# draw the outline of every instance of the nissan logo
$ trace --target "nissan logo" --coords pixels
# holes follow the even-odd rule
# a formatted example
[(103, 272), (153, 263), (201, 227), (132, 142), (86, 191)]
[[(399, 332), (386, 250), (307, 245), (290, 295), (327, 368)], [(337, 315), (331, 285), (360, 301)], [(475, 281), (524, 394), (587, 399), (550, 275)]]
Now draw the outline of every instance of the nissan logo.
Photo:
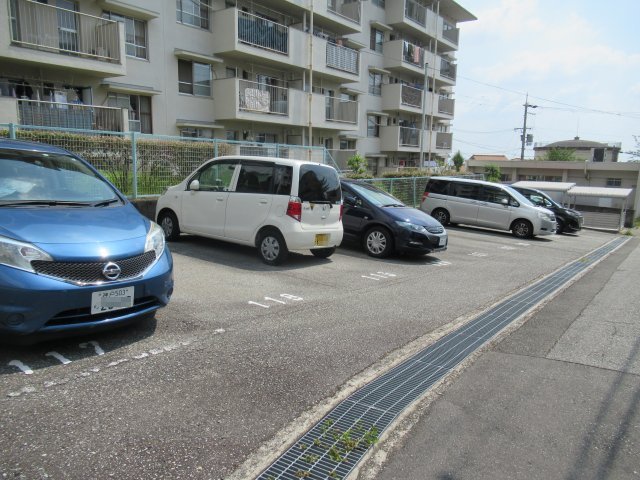
[(109, 261), (104, 267), (102, 271), (103, 276), (109, 280), (116, 280), (120, 276), (121, 272), (121, 268), (115, 263)]

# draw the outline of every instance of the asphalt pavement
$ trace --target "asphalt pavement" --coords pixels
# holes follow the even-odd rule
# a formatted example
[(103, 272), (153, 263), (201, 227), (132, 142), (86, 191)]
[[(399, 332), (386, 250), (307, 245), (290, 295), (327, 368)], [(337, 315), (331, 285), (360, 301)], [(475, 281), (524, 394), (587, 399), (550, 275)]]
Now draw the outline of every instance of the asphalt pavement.
[(393, 432), (381, 442), (359, 472), (358, 478), (383, 480), (400, 479), (474, 480), (491, 479), (631, 479), (640, 477), (640, 240), (633, 238), (602, 261), (534, 314), (519, 328), (478, 355), (473, 362), (436, 389), (405, 415)]

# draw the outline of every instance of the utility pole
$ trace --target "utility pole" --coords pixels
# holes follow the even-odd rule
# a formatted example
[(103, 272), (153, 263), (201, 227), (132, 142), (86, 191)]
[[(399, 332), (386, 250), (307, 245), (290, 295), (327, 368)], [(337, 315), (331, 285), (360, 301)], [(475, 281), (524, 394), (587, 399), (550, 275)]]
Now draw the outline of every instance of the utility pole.
[(528, 108), (537, 108), (537, 105), (532, 105), (528, 103), (528, 93), (527, 93), (525, 102), (524, 107), (525, 107), (524, 112), (524, 118), (521, 139), (521, 151), (520, 160), (524, 160), (524, 155), (525, 145), (527, 137), (527, 122)]

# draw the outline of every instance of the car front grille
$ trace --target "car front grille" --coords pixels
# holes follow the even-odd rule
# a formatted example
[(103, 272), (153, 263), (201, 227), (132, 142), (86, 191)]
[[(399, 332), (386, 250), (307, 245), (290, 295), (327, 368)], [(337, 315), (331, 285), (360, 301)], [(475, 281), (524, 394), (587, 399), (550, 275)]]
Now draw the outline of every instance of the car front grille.
[(426, 228), (429, 233), (436, 234), (440, 234), (444, 232), (444, 228), (441, 226), (431, 226)]
[(78, 325), (85, 323), (97, 322), (139, 313), (145, 311), (151, 311), (162, 306), (156, 297), (143, 297), (135, 300), (133, 307), (125, 309), (115, 310), (93, 315), (90, 312), (90, 308), (83, 308), (65, 311), (59, 313), (52, 318), (46, 323), (45, 327), (54, 327)]
[(30, 262), (36, 273), (80, 285), (86, 285), (99, 284), (112, 281), (103, 275), (103, 269), (108, 263), (112, 262), (118, 265), (122, 271), (116, 281), (122, 281), (135, 278), (141, 274), (155, 262), (155, 253), (153, 250), (140, 255), (114, 261), (110, 260), (105, 260), (97, 262), (62, 262), (35, 260)]

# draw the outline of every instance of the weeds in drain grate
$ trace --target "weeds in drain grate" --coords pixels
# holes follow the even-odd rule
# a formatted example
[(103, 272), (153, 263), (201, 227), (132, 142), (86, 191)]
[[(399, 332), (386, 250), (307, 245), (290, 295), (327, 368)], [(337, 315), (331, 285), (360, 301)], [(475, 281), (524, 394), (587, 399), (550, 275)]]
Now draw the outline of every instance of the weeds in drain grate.
[(306, 463), (313, 464), (319, 459), (319, 455), (313, 454), (308, 454), (302, 457), (302, 458)]
[(307, 445), (303, 443), (300, 443), (298, 446), (298, 447), (300, 450), (305, 451), (307, 449)]
[(295, 475), (299, 478), (306, 478), (311, 477), (311, 472), (310, 472), (306, 470), (298, 470)]

